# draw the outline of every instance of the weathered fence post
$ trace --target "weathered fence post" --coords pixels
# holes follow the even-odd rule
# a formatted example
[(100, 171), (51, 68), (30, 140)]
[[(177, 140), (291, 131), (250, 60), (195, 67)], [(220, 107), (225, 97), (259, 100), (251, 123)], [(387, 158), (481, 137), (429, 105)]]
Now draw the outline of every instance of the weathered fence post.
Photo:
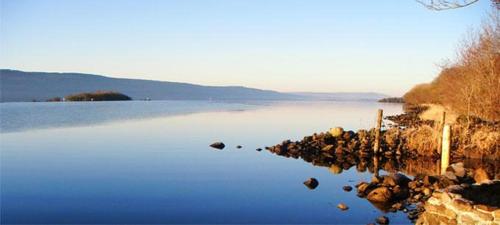
[(379, 150), (380, 146), (380, 137), (382, 121), (383, 114), (383, 110), (381, 109), (378, 110), (377, 119), (377, 123), (375, 132), (375, 138), (374, 149), (373, 149), (375, 154), (377, 154)]
[(374, 171), (374, 175), (375, 177), (379, 177), (379, 161), (377, 156), (374, 156), (373, 159)]
[(442, 144), (442, 136), (445, 123), (446, 117), (446, 113), (447, 112), (443, 111), (440, 123), (438, 128), (439, 134), (438, 141), (437, 150), (439, 154), (441, 154)]
[(450, 125), (446, 124), (443, 129), (442, 143), (441, 156), (441, 174), (443, 174), (445, 173), (447, 168), (449, 165), (450, 148), (451, 142), (451, 129)]

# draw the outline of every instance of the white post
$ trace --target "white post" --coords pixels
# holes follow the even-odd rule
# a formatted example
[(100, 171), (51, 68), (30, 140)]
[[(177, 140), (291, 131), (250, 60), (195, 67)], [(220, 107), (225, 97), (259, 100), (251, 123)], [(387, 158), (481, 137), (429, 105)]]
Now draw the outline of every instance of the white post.
[(446, 124), (443, 129), (442, 143), (441, 156), (441, 174), (443, 174), (445, 173), (447, 168), (449, 165), (450, 148), (451, 140), (451, 129), (449, 124)]

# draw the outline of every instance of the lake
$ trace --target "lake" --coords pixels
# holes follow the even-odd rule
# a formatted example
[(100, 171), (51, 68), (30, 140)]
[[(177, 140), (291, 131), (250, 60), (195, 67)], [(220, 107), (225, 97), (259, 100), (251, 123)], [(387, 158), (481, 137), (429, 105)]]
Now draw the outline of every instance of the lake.
[[(356, 196), (356, 191), (345, 192), (341, 189), (345, 185), (354, 186), (359, 180), (370, 180), (371, 172), (358, 172), (354, 167), (336, 174), (324, 167), (318, 167), (299, 159), (281, 157), (264, 150), (260, 152), (255, 149), (274, 145), (286, 139), (294, 140), (338, 126), (353, 130), (374, 127), (377, 108), (383, 108), (386, 115), (401, 113), (402, 105), (371, 102), (251, 102), (169, 101), (130, 101), (126, 102), (0, 103), (1, 153), (1, 223), (43, 223), (47, 224), (66, 223), (172, 223), (216, 224), (229, 223), (248, 224), (269, 223), (304, 224), (347, 223), (364, 224), (372, 222), (380, 215), (385, 215), (394, 223), (411, 223), (404, 213), (384, 213), (365, 200)], [(301, 183), (310, 177), (318, 178), (319, 186), (311, 191)], [(215, 141), (224, 141), (226, 149), (218, 150), (208, 147)], [(348, 211), (341, 211), (335, 206), (342, 202), (349, 206)]]

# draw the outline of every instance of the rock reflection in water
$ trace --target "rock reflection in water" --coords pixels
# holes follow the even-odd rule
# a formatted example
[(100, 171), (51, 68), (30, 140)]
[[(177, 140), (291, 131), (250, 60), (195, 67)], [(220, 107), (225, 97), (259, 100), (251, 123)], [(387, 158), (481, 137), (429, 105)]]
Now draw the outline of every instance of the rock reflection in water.
[[(323, 167), (327, 167), (332, 174), (339, 174), (346, 170), (355, 167), (358, 172), (368, 172), (373, 174), (372, 180), (367, 182), (361, 182), (356, 185), (358, 193), (358, 197), (365, 198), (376, 208), (385, 213), (401, 211), (407, 214), (408, 218), (414, 223), (424, 211), (424, 204), (432, 195), (434, 191), (438, 191), (451, 185), (469, 185), (475, 182), (470, 173), (480, 168), (485, 171), (489, 177), (498, 179), (500, 162), (474, 159), (466, 159), (462, 162), (458, 164), (452, 164), (453, 168), (462, 168), (462, 171), (468, 171), (460, 175), (458, 171), (451, 171), (452, 174), (440, 175), (440, 161), (429, 158), (413, 158), (396, 155), (392, 157), (382, 156), (373, 156), (370, 154), (358, 154), (358, 152), (339, 154), (330, 154), (323, 151), (281, 151), (282, 148), (266, 148), (273, 153), (282, 156), (290, 158), (301, 159), (316, 166)], [(378, 172), (381, 171), (386, 171), (389, 175), (380, 176)], [(405, 175), (412, 176), (412, 180), (403, 175)]]
[[(387, 172), (400, 172), (409, 176), (424, 175), (440, 175), (440, 160), (436, 160), (431, 158), (425, 158), (421, 157), (417, 158), (401, 157), (394, 157), (390, 158), (383, 156), (375, 157), (367, 155), (347, 154), (336, 154), (332, 155), (324, 152), (311, 152), (307, 154), (303, 151), (298, 154), (293, 154), (293, 152), (274, 152), (268, 148), (272, 152), (278, 155), (289, 158), (302, 159), (307, 162), (319, 167), (328, 167), (333, 174), (338, 174), (355, 166), (358, 172), (365, 172), (367, 171), (378, 176), (378, 170), (383, 170)], [(500, 174), (500, 161), (482, 159), (464, 159), (463, 162), (465, 168), (474, 169), (482, 168), (492, 177), (499, 178)]]

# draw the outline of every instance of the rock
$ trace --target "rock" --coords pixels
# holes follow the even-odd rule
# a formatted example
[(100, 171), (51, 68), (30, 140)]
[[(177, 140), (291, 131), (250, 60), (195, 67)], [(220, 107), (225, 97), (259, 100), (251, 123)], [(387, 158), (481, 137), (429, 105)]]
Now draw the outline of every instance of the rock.
[(343, 169), (343, 168), (337, 165), (333, 164), (332, 164), (329, 169), (330, 172), (334, 174), (338, 174), (342, 173)]
[(479, 168), (474, 171), (474, 179), (476, 183), (484, 183), (489, 181), (490, 179), (486, 171), (482, 168)]
[(342, 127), (334, 127), (336, 128), (331, 128), (329, 132), (333, 137), (340, 137), (343, 133), (344, 131)]
[(457, 177), (453, 172), (448, 171), (447, 170), (443, 176), (450, 180), (456, 182), (454, 183), (458, 182), (458, 178)]
[(431, 186), (436, 182), (439, 180), (435, 177), (434, 176), (430, 176), (426, 175), (427, 176), (424, 176), (423, 180), (423, 184), (426, 186)]
[(433, 192), (429, 189), (431, 188), (423, 188), (422, 193), (426, 196), (428, 196)]
[(401, 203), (396, 203), (391, 206), (391, 207), (397, 210), (402, 210), (404, 207), (405, 206)]
[(370, 185), (368, 183), (364, 182), (363, 182), (359, 184), (357, 188), (358, 188), (358, 193), (365, 193), (368, 188)]
[(339, 203), (337, 206), (337, 208), (342, 209), (340, 210), (344, 211), (349, 209), (349, 207), (343, 203)]
[(352, 190), (353, 188), (351, 186), (347, 185), (345, 186), (343, 186), (343, 190), (347, 192), (353, 191)]
[(216, 142), (212, 144), (211, 143), (210, 147), (221, 150), (225, 147), (225, 144), (221, 142)]
[(390, 201), (392, 197), (392, 193), (390, 189), (386, 187), (378, 187), (371, 191), (370, 192), (367, 197), (368, 200), (374, 202), (386, 202)]
[(417, 202), (418, 201), (422, 198), (422, 194), (417, 194), (413, 196), (413, 200), (414, 198)]
[(256, 151), (262, 151), (262, 148), (257, 148)]
[(341, 146), (337, 146), (337, 148), (335, 150), (335, 154), (339, 155), (343, 154), (344, 150), (345, 149)]
[(398, 185), (401, 186), (406, 186), (409, 184), (407, 183), (411, 181), (409, 178), (402, 174), (399, 173), (393, 174), (384, 177), (383, 185), (388, 186), (394, 186)]
[(382, 182), (382, 181), (381, 177), (377, 176), (373, 176), (371, 180), (371, 183), (377, 184)]
[(381, 216), (377, 218), (376, 221), (379, 225), (380, 224), (384, 225), (389, 224), (389, 219), (385, 216)]
[(456, 163), (451, 165), (447, 168), (447, 172), (448, 170), (452, 172), (458, 177), (464, 177), (466, 174), (465, 167), (464, 169), (464, 164), (460, 162), (461, 163)]
[(237, 145), (236, 147), (237, 149), (241, 149), (243, 147), (241, 145)]
[(414, 189), (418, 187), (418, 182), (416, 181), (412, 181), (408, 183), (408, 187), (411, 189)]
[(319, 182), (314, 178), (310, 178), (302, 183), (304, 184), (304, 185), (308, 187), (308, 188), (312, 190), (316, 188), (319, 184)]
[(392, 188), (393, 195), (394, 197), (398, 199), (404, 199), (408, 197), (409, 195), (409, 190), (407, 188), (403, 188), (398, 185), (397, 185)]
[[(457, 182), (457, 180), (454, 180), (450, 179), (446, 176), (440, 176), (439, 180), (439, 184), (438, 186), (439, 188), (443, 188), (447, 187), (451, 185), (455, 185)], [(452, 178), (454, 176), (456, 179), (456, 175), (455, 177), (453, 173), (452, 176), (453, 174)], [(449, 175), (451, 176), (450, 173)]]
[(322, 151), (330, 152), (334, 147), (334, 145), (328, 145), (324, 147), (323, 146)]
[(344, 132), (342, 136), (342, 137), (345, 141), (349, 141), (355, 137), (355, 133), (352, 131), (346, 131), (348, 132)]

